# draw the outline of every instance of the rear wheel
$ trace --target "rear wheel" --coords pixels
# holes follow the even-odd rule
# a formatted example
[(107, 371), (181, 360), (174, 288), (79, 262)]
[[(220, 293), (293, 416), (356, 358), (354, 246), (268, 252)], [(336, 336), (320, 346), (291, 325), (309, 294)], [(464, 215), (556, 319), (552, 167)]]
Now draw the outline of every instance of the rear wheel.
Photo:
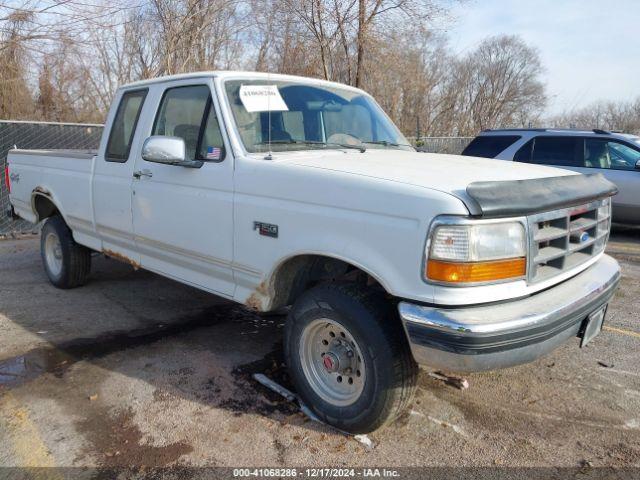
[(77, 287), (85, 284), (91, 269), (91, 251), (87, 248), (78, 244), (74, 241), (70, 230), (60, 215), (56, 215), (47, 219), (41, 231), (41, 255), (46, 274), (53, 285), (59, 288), (67, 289)]
[(370, 432), (393, 420), (408, 406), (415, 388), (417, 367), (411, 356), (403, 330), (393, 309), (378, 293), (352, 284), (329, 284), (316, 287), (305, 293), (294, 305), (287, 320), (285, 342), (288, 367), (294, 384), (301, 398), (320, 419), (340, 429), (353, 433)]

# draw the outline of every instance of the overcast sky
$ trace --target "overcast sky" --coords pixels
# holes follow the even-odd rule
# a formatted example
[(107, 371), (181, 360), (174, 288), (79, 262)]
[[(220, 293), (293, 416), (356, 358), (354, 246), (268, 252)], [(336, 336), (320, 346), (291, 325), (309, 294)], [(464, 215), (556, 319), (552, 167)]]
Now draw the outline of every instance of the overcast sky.
[(553, 114), (584, 106), (596, 100), (623, 100), (640, 97), (640, 0), (467, 0), (452, 9), (453, 19), (447, 30), (453, 50), (463, 54), (473, 48), (485, 37), (498, 34), (518, 34), (529, 44), (537, 48), (546, 71), (544, 75), (549, 96), (548, 112)]

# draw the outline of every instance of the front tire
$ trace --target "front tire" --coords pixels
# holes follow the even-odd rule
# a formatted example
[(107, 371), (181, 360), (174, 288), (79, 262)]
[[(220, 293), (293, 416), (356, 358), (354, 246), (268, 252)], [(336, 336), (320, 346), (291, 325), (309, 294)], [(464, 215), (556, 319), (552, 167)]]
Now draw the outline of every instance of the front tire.
[(353, 284), (327, 284), (310, 289), (295, 303), (288, 317), (285, 329), (285, 351), (290, 375), (300, 397), (321, 420), (349, 433), (365, 433), (375, 430), (395, 419), (409, 404), (416, 386), (417, 367), (411, 355), (404, 332), (391, 305), (378, 293)]
[(45, 271), (50, 282), (58, 288), (68, 289), (83, 285), (86, 283), (91, 267), (91, 251), (87, 248), (76, 243), (73, 238), (70, 230), (61, 216), (56, 215), (47, 219), (41, 231), (41, 255)]

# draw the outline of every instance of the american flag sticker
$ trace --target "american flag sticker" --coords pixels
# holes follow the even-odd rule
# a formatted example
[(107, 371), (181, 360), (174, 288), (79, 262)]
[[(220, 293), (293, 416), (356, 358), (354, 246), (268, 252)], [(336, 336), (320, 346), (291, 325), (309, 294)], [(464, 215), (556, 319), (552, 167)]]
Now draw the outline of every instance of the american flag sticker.
[(221, 148), (217, 147), (213, 147), (209, 146), (207, 149), (206, 158), (212, 160), (219, 160), (221, 156)]

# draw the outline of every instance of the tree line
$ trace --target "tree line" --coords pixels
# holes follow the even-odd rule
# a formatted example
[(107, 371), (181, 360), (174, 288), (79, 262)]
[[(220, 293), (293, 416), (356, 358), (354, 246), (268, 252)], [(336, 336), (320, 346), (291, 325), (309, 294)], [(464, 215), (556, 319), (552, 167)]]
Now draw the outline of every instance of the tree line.
[(549, 100), (542, 79), (543, 69), (538, 52), (515, 36), (492, 36), (464, 54), (454, 54), (439, 26), (447, 21), (453, 0), (19, 0), (0, 5), (0, 118), (79, 122), (102, 122), (116, 87), (131, 81), (184, 72), (223, 69), (257, 70), (316, 77), (358, 86), (370, 92), (407, 136), (470, 136), (485, 128), (536, 126), (546, 122), (558, 126), (578, 125), (596, 128), (639, 129), (640, 100), (628, 105), (606, 104), (550, 119), (542, 117)]

